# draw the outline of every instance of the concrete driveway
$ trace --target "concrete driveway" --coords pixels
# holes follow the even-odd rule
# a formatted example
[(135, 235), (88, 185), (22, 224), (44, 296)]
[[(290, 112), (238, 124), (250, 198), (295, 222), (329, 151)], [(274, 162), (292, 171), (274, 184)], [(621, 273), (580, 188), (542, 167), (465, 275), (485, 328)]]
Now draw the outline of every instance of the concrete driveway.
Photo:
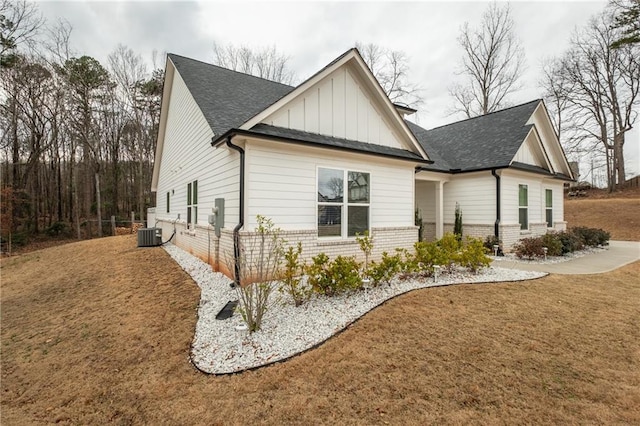
[(529, 263), (510, 261), (497, 261), (493, 263), (493, 266), (530, 271), (537, 271), (558, 274), (595, 274), (608, 272), (619, 268), (635, 261), (640, 260), (640, 242), (622, 241), (610, 241), (609, 248), (605, 251), (591, 254), (578, 258), (559, 263), (540, 264), (536, 263)]

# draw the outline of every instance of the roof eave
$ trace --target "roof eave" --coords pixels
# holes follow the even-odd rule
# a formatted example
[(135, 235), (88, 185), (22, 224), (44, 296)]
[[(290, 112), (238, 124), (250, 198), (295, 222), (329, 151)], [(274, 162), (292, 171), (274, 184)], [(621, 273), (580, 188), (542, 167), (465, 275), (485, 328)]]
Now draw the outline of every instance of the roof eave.
[(271, 141), (294, 144), (310, 147), (315, 147), (325, 149), (336, 150), (393, 159), (421, 164), (433, 164), (432, 160), (417, 158), (414, 159), (398, 155), (372, 152), (353, 148), (333, 146), (329, 145), (323, 145), (292, 138), (281, 136), (273, 136), (247, 130), (234, 128), (226, 132), (222, 135), (212, 140), (211, 145), (217, 147), (225, 143), (228, 138), (232, 138), (236, 136), (242, 136)]

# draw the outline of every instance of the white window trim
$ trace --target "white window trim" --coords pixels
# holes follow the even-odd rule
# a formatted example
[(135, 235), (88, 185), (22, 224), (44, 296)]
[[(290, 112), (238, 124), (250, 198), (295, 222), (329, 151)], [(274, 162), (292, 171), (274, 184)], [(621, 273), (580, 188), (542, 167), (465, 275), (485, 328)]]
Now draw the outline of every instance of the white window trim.
[[(527, 184), (518, 184), (518, 190), (517, 194), (518, 200), (518, 223), (520, 226), (520, 231), (523, 232), (527, 232), (530, 230), (529, 209), (529, 185)], [(520, 203), (520, 190), (521, 186), (522, 186), (526, 187), (527, 195), (527, 202), (526, 206), (521, 206)], [(527, 216), (526, 227), (522, 229), (522, 225), (520, 222), (520, 210), (522, 209), (526, 209), (527, 211)]]
[[(367, 231), (371, 234), (371, 221), (372, 175), (370, 171), (345, 167), (328, 166), (320, 165), (316, 167), (316, 174), (315, 179), (316, 183), (315, 190), (315, 217), (316, 236), (318, 233), (318, 206), (324, 205), (331, 206), (341, 206), (341, 236), (318, 236), (317, 238), (323, 241), (336, 240), (336, 241), (347, 240), (355, 240), (356, 236), (348, 236), (348, 210), (349, 206), (357, 206), (368, 207), (367, 221), (368, 225)], [(327, 169), (343, 171), (343, 203), (319, 202), (317, 198), (319, 191), (319, 169)], [(348, 203), (348, 172), (368, 173), (369, 177), (369, 203)]]
[[(193, 203), (194, 195), (195, 194), (197, 199), (197, 185), (198, 180), (196, 179), (187, 183), (187, 216), (186, 221), (187, 225), (187, 229), (191, 230), (195, 230), (197, 223), (198, 217), (198, 203)], [(189, 213), (189, 209), (192, 209), (190, 216)], [(189, 195), (189, 189), (192, 192)], [(195, 187), (194, 191), (194, 183), (196, 183)], [(189, 215), (191, 220), (189, 222)]]
[[(554, 227), (553, 205), (554, 203), (553, 198), (554, 194), (553, 193), (553, 189), (549, 188), (545, 188), (544, 191), (544, 213), (545, 221), (547, 224), (547, 228), (549, 229), (553, 229)], [(551, 191), (551, 207), (547, 206), (546, 202), (547, 200), (547, 191)], [(550, 226), (547, 220), (547, 211), (551, 211), (551, 224)]]

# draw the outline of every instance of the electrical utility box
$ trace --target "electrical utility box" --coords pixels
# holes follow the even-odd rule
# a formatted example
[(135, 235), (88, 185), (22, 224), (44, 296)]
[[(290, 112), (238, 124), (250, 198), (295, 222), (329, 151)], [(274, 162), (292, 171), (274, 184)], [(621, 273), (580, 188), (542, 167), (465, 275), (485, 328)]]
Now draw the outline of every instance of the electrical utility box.
[(138, 247), (151, 247), (160, 246), (162, 243), (162, 228), (142, 228), (138, 230)]
[(214, 227), (216, 236), (220, 238), (221, 230), (224, 226), (225, 198), (217, 198), (214, 200), (214, 204), (216, 211)]

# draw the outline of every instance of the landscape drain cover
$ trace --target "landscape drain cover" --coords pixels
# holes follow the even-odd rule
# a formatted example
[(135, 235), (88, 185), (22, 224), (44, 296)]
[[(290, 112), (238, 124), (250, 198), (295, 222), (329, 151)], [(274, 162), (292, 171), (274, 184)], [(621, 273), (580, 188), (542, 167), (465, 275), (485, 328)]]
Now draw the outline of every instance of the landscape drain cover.
[(224, 320), (230, 318), (233, 314), (236, 307), (238, 305), (238, 301), (237, 300), (235, 301), (231, 301), (227, 302), (227, 303), (216, 316), (216, 320)]

